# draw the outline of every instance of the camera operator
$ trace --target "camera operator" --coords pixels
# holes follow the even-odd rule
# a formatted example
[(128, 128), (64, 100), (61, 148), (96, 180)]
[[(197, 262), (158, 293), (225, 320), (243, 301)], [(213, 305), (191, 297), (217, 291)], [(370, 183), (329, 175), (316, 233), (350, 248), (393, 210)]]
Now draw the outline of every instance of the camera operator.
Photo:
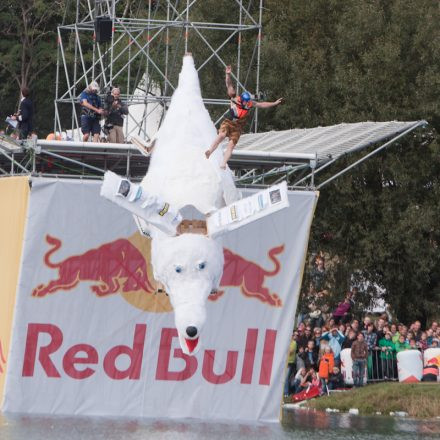
[(79, 99), (81, 104), (81, 130), (83, 134), (83, 141), (87, 142), (91, 133), (92, 133), (94, 142), (99, 142), (100, 133), (101, 131), (100, 120), (101, 116), (104, 112), (102, 106), (100, 97), (98, 96), (99, 90), (99, 86), (94, 80), (80, 95)]
[(106, 102), (106, 116), (105, 127), (108, 131), (108, 141), (111, 143), (124, 143), (123, 125), (124, 119), (124, 115), (128, 115), (128, 106), (120, 100), (120, 88), (115, 87), (111, 90), (111, 94), (108, 95)]

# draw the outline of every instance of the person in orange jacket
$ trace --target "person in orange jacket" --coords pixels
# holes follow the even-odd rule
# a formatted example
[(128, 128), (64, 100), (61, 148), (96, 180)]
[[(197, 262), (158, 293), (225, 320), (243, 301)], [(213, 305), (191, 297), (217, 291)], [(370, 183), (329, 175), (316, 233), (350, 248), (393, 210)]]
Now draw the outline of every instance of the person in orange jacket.
[(334, 365), (334, 355), (330, 346), (326, 346), (325, 351), (320, 361), (319, 366), (319, 377), (321, 378), (322, 390), (323, 393), (326, 392), (328, 393), (328, 387), (327, 389), (328, 380), (330, 375), (333, 371)]

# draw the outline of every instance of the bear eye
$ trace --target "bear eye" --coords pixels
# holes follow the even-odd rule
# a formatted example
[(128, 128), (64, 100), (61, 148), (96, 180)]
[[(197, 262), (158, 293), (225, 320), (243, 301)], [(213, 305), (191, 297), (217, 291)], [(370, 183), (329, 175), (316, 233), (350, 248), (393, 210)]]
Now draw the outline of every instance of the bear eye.
[(206, 266), (206, 262), (202, 262), (198, 264), (198, 268), (199, 270), (203, 270)]
[(176, 265), (175, 270), (177, 273), (181, 273), (183, 269), (182, 268), (181, 266), (177, 266)]

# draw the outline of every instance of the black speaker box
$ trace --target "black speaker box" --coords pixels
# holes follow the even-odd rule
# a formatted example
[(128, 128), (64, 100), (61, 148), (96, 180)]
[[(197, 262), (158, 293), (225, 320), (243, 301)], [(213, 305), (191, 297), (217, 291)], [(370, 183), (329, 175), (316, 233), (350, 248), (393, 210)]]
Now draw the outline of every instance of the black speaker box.
[(101, 43), (110, 42), (112, 37), (112, 32), (113, 22), (111, 18), (104, 16), (96, 17), (94, 25), (95, 25), (95, 30), (96, 42)]

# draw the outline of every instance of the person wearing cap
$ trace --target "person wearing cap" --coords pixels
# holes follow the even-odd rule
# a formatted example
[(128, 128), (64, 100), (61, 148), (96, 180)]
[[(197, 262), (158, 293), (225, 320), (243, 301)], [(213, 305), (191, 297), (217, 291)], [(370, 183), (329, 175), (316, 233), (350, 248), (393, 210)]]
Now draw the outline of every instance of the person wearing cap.
[(227, 92), (230, 99), (230, 108), (228, 113), (221, 125), (217, 136), (209, 149), (204, 153), (208, 159), (221, 142), (227, 137), (229, 139), (224, 156), (221, 168), (226, 169), (227, 163), (231, 156), (232, 152), (240, 137), (250, 111), (253, 107), (258, 108), (270, 108), (279, 105), (282, 101), (282, 97), (273, 102), (259, 102), (253, 101), (249, 92), (245, 91), (238, 96), (232, 82), (231, 75), (231, 66), (226, 66), (225, 77)]
[(99, 86), (94, 80), (80, 95), (79, 99), (81, 104), (81, 130), (83, 134), (83, 141), (87, 142), (91, 132), (94, 142), (99, 142), (99, 138), (101, 130), (100, 121), (101, 116), (104, 112), (99, 94)]

